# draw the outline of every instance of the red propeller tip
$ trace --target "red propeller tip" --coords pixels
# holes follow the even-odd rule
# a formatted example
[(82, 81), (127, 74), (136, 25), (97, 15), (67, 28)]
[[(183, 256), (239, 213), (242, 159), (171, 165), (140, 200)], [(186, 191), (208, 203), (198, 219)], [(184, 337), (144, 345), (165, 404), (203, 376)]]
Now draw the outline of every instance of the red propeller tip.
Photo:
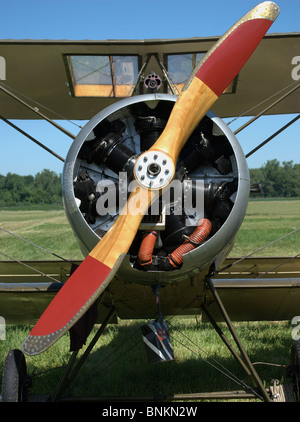
[(279, 8), (275, 3), (267, 1), (258, 5), (249, 12), (224, 34), (217, 43), (204, 57), (197, 67), (195, 76), (202, 81), (219, 97), (239, 72), (256, 48), (272, 24), (279, 14)]
[(112, 269), (93, 257), (87, 256), (86, 258), (76, 270), (58, 293), (55, 298), (46, 309), (43, 315), (38, 321), (23, 344), (23, 351), (29, 355), (34, 355), (40, 353), (46, 349), (58, 339), (62, 335), (70, 329), (74, 322), (82, 316), (99, 295), (99, 291), (103, 291), (114, 275), (116, 271)]

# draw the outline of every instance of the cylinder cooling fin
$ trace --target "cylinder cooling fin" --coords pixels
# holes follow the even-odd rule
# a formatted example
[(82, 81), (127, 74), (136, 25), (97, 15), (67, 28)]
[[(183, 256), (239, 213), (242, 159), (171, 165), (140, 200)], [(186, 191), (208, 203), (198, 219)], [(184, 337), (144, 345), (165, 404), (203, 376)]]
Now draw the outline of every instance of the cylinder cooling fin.
[[(195, 266), (195, 256), (199, 263), (199, 268), (213, 262), (217, 254), (228, 248), (234, 237), (241, 223), (245, 213), (249, 189), (249, 176), (243, 153), (236, 139), (225, 123), (209, 112), (202, 120), (188, 140), (181, 152), (178, 160), (174, 177), (167, 190), (163, 190), (159, 199), (144, 218), (126, 259), (121, 267), (120, 271), (127, 275), (130, 270), (138, 277), (147, 277), (147, 273), (166, 272), (178, 273), (188, 271)], [(73, 143), (66, 161), (63, 180), (64, 203), (67, 215), (84, 254), (87, 254), (111, 226), (126, 202), (131, 190), (135, 188), (134, 169), (137, 162), (141, 170), (141, 177), (148, 176), (150, 180), (165, 171), (167, 176), (168, 169), (163, 158), (157, 157), (157, 161), (148, 166), (139, 165), (138, 157), (152, 146), (163, 131), (176, 99), (173, 95), (149, 94), (124, 100), (108, 108), (94, 117), (83, 129)]]

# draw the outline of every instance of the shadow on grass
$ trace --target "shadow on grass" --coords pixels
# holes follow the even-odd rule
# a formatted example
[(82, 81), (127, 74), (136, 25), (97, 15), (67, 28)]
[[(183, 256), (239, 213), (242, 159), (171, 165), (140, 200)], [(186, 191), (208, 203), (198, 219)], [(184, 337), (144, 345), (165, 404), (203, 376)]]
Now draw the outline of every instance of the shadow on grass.
[[(233, 375), (244, 382), (249, 386), (253, 385), (237, 362), (230, 354), (209, 324), (196, 324), (174, 323), (170, 329), (170, 334), (176, 360), (157, 364), (148, 363), (147, 357), (140, 330), (143, 321), (135, 321), (121, 326), (108, 326), (82, 367), (64, 396), (74, 397), (108, 397), (141, 397), (148, 398), (171, 397), (175, 394), (183, 394), (217, 391), (240, 390), (244, 388), (232, 379)], [(287, 323), (267, 323), (237, 323), (237, 330), (241, 340), (249, 355), (252, 362), (265, 362), (286, 365), (290, 365), (290, 349), (292, 341)], [(39, 372), (68, 363), (68, 337), (52, 354), (33, 364), (33, 357), (28, 365), (28, 371)], [(57, 369), (34, 378), (32, 392), (36, 394), (53, 394), (65, 369)], [(275, 366), (257, 365), (256, 369), (265, 386), (268, 388), (272, 379), (278, 379), (283, 383), (286, 373), (284, 368)], [(214, 366), (221, 367), (221, 372), (210, 365), (202, 358), (206, 359)], [(206, 350), (211, 349), (210, 356), (206, 356), (202, 349)], [(223, 375), (226, 371), (230, 371), (230, 378)], [(186, 339), (191, 338), (192, 342)]]

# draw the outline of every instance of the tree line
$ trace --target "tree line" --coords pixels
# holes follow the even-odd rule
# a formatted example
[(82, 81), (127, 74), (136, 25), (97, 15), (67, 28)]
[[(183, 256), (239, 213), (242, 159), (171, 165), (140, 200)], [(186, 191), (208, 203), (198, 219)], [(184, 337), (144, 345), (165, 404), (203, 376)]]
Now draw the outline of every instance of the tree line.
[(50, 204), (62, 204), (62, 198), (61, 175), (49, 170), (45, 169), (43, 171), (38, 173), (34, 176), (30, 175), (24, 176), (8, 172), (6, 176), (0, 175), (0, 207), (6, 207), (10, 206), (23, 205)]
[[(56, 204), (62, 204), (62, 196), (61, 175), (47, 169), (34, 175), (23, 176), (9, 172), (6, 176), (0, 174), (0, 207), (5, 207), (21, 205)], [(255, 169), (250, 169), (250, 178), (252, 183), (257, 183), (261, 184), (261, 193), (254, 195), (262, 197), (300, 197), (300, 164), (295, 164), (291, 161), (281, 163), (275, 159), (266, 162), (265, 166)]]
[(250, 169), (250, 179), (252, 183), (257, 183), (261, 184), (261, 193), (254, 195), (262, 197), (284, 197), (288, 198), (295, 197), (300, 197), (300, 164), (294, 164), (293, 161), (282, 162), (282, 165), (278, 160), (274, 159), (266, 162), (265, 165), (257, 169)]

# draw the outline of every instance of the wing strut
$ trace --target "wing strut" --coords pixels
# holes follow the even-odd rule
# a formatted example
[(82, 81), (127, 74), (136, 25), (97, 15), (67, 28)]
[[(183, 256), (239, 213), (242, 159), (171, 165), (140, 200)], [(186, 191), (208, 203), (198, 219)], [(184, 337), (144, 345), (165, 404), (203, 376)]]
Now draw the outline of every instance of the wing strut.
[(258, 150), (265, 145), (282, 132), (297, 121), (300, 117), (300, 114), (297, 116), (281, 128), (269, 137), (248, 153), (244, 156), (247, 158), (249, 157)]
[(300, 87), (300, 83), (294, 87), (281, 97), (263, 110), (247, 122), (235, 131), (234, 132), (235, 135), (242, 131), (244, 129), (256, 120), (283, 100), (295, 91)]
[(3, 86), (3, 84), (0, 84), (0, 90), (16, 100), (32, 111), (37, 114), (44, 119), (61, 131), (68, 136), (73, 139), (75, 139), (75, 135), (74, 135), (58, 124), (39, 111), (37, 107), (33, 107), (19, 97)]
[(0, 119), (1, 119), (6, 123), (25, 136), (39, 146), (44, 149), (52, 155), (57, 158), (63, 162), (65, 161), (62, 157), (53, 151), (37, 140), (26, 132), (21, 129), (17, 126), (2, 116), (0, 114)]

